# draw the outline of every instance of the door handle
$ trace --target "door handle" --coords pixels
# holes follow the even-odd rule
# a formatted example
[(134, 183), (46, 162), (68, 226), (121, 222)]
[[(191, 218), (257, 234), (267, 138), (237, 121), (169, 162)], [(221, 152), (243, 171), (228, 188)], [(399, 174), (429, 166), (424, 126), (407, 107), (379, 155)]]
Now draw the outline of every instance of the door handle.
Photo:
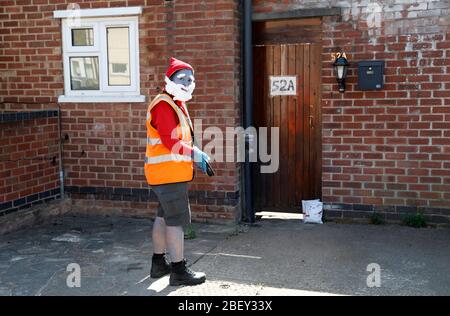
[(314, 118), (313, 116), (309, 116), (309, 122), (310, 128), (313, 128)]

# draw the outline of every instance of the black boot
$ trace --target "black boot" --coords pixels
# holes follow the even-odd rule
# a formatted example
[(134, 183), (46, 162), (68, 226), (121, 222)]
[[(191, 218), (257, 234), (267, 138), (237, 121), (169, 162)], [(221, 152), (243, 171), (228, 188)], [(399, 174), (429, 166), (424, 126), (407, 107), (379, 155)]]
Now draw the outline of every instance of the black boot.
[(157, 279), (169, 274), (170, 274), (171, 270), (171, 267), (167, 260), (165, 255), (154, 255), (152, 259), (151, 276), (151, 278)]
[(170, 286), (181, 286), (183, 285), (188, 286), (198, 285), (203, 283), (206, 281), (206, 277), (204, 273), (197, 273), (189, 269), (186, 265), (186, 261), (185, 260), (179, 263), (172, 263), (172, 271), (170, 277)]

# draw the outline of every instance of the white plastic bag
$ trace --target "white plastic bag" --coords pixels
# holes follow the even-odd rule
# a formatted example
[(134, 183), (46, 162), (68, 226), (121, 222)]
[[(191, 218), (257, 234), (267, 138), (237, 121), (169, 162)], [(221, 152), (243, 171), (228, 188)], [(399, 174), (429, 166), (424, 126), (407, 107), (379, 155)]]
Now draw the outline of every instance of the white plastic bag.
[(323, 203), (318, 200), (311, 200), (309, 201), (302, 201), (302, 205), (304, 216), (304, 223), (317, 224), (323, 224), (322, 218), (323, 214)]

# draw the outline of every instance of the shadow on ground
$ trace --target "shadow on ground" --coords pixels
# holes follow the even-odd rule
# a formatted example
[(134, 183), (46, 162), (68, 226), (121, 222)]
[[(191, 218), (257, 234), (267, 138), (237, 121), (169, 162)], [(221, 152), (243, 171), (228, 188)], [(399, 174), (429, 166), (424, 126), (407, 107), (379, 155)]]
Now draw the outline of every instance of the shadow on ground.
[[(168, 277), (157, 280), (149, 279), (151, 250), (151, 221), (138, 219), (66, 216), (47, 224), (0, 237), (0, 295), (136, 295), (155, 296), (178, 295), (261, 295), (265, 296), (306, 295), (450, 295), (450, 229), (414, 229), (398, 226), (379, 226), (328, 224), (319, 226), (304, 225), (297, 219), (263, 218), (257, 227), (235, 226), (194, 225), (198, 238), (187, 242), (186, 249), (187, 256), (194, 269), (208, 273), (208, 282), (198, 287), (168, 287)], [(371, 288), (367, 287), (368, 264), (377, 263), (381, 268), (381, 288)], [(66, 281), (70, 273), (65, 269), (74, 262), (81, 267), (81, 288), (69, 288)]]

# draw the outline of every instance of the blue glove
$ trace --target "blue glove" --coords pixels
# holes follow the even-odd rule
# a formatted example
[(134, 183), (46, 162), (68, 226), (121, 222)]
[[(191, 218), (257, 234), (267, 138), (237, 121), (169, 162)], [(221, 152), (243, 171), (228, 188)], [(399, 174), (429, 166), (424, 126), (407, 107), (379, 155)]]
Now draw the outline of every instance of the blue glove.
[(201, 151), (198, 147), (194, 146), (193, 155), (193, 159), (195, 164), (202, 172), (206, 174), (207, 172), (207, 162), (211, 161), (210, 160), (210, 157), (205, 153)]

